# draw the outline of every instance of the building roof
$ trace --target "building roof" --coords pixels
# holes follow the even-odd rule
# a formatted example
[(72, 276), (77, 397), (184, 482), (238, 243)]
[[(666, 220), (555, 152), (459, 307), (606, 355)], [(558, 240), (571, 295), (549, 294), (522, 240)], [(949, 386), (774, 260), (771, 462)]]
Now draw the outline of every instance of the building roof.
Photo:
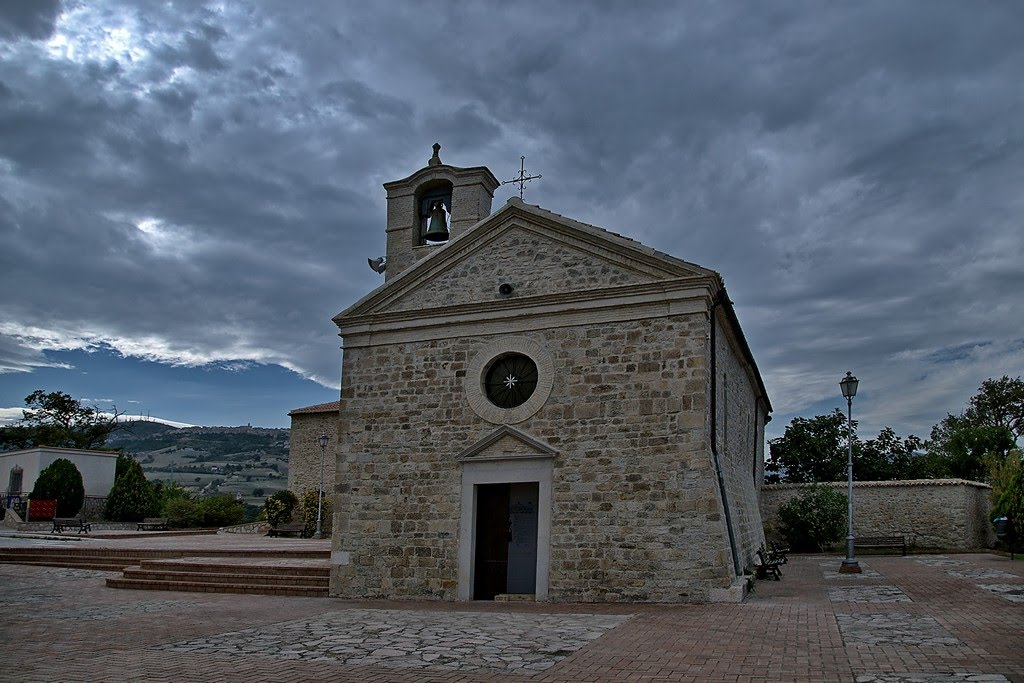
[(0, 457), (4, 457), (14, 455), (20, 455), (32, 452), (55, 452), (72, 455), (91, 456), (116, 457), (119, 455), (119, 451), (106, 449), (85, 449), (69, 448), (49, 446), (36, 446), (29, 448), (19, 449), (4, 451), (0, 452)]
[(340, 409), (340, 400), (327, 403), (319, 404), (295, 409), (289, 412), (288, 415), (307, 414), (323, 413), (338, 412)]

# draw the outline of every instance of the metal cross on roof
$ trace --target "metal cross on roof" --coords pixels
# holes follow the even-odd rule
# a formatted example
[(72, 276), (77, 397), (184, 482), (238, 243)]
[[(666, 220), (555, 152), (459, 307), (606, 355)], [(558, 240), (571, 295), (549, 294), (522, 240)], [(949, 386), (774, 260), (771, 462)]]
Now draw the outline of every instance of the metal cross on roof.
[(520, 185), (520, 198), (522, 200), (525, 183), (531, 180), (542, 178), (541, 174), (530, 176), (526, 175), (525, 166), (525, 156), (521, 156), (521, 168), (518, 177), (508, 180), (502, 182), (501, 185), (514, 183)]

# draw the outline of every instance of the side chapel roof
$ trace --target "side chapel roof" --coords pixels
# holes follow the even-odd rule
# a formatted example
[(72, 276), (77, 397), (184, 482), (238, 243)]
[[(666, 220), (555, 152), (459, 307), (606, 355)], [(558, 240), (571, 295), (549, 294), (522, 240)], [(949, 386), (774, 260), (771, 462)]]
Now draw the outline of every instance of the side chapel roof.
[(332, 412), (338, 412), (340, 409), (340, 400), (327, 403), (313, 405), (292, 410), (287, 414), (290, 416), (302, 414), (329, 413)]

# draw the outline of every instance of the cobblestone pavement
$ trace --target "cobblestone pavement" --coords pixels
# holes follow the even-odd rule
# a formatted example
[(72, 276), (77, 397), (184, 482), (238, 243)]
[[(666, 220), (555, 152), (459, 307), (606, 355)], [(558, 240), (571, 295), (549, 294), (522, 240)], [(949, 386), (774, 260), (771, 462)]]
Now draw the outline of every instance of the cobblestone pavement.
[(872, 586), (852, 586), (830, 587), (828, 591), (829, 599), (834, 602), (873, 603), (912, 602), (911, 598), (896, 586), (886, 585), (874, 585)]
[(281, 658), (311, 661), (334, 661), (348, 664), (394, 668), (437, 668), (470, 671), (478, 670), (535, 672), (545, 670), (630, 617), (613, 615), (541, 614), (488, 614), (453, 611), (425, 613), (413, 610), (383, 610), (351, 609), (327, 613), (311, 619), (303, 619), (172, 644), (164, 648), (172, 651), (237, 656), (249, 656), (272, 652)]
[[(1024, 563), (988, 553), (939, 557), (870, 556), (871, 575), (851, 581), (826, 577), (841, 558), (791, 556), (782, 581), (761, 581), (743, 604), (689, 605), (593, 605), (339, 601), (335, 599), (116, 590), (104, 586), (105, 573), (0, 564), (0, 608), (7, 617), (0, 649), (4, 681), (220, 681), (444, 682), (453, 681), (589, 682), (602, 681), (856, 681), (864, 683), (942, 683), (1024, 681), (1024, 604), (1007, 597), (1024, 588), (1024, 579), (1003, 577), (992, 583), (971, 576), (970, 572), (999, 572), (1021, 577)], [(837, 589), (843, 597), (904, 595), (910, 602), (860, 602), (834, 598)]]

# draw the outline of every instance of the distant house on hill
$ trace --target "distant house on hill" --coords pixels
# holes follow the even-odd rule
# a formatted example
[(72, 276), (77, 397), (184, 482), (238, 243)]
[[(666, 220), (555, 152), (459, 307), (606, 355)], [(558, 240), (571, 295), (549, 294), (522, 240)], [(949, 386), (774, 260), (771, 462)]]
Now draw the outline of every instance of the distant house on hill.
[(4, 497), (30, 493), (41, 471), (58, 459), (63, 458), (72, 462), (82, 475), (86, 496), (106, 497), (114, 483), (117, 455), (117, 451), (107, 451), (50, 447), (37, 447), (28, 449), (13, 450), (0, 453), (0, 482), (5, 482)]
[(296, 409), (289, 412), (291, 419), (288, 477), (288, 489), (299, 496), (305, 490), (317, 490), (320, 481), (321, 451), (319, 440), (322, 434), (327, 434), (329, 441), (324, 453), (323, 461), (324, 491), (330, 493), (334, 483), (335, 463), (338, 441), (338, 425), (340, 401), (329, 402)]

